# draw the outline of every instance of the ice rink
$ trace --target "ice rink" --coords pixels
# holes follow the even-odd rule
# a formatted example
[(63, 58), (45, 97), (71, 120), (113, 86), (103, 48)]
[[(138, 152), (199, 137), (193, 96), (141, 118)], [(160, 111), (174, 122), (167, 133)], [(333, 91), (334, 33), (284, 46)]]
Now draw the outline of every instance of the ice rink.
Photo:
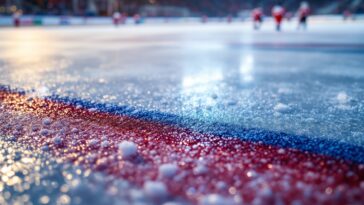
[[(30, 96), (51, 99), (111, 113), (124, 114), (135, 118), (173, 124), (202, 133), (239, 138), (249, 141), (319, 153), (360, 163), (364, 161), (364, 22), (320, 21), (309, 22), (307, 31), (297, 30), (297, 22), (284, 22), (282, 32), (275, 32), (273, 23), (267, 21), (260, 31), (254, 31), (250, 22), (218, 23), (200, 23), (112, 26), (101, 26), (2, 28), (0, 32), (0, 86), (13, 91), (23, 91)], [(278, 137), (266, 138), (267, 133)], [(15, 116), (8, 121), (17, 121)], [(338, 146), (329, 148), (331, 144)]]
[(283, 24), (283, 31), (279, 33), (272, 31), (274, 26), (270, 23), (263, 25), (262, 31), (253, 31), (249, 23), (217, 24), (148, 25), (119, 27), (70, 27), (3, 29), (0, 33), (0, 84), (16, 89), (30, 90), (40, 95), (54, 95), (85, 99), (89, 101), (127, 106), (141, 110), (154, 111), (211, 122), (227, 123), (246, 128), (257, 128), (313, 137), (331, 138), (355, 145), (364, 146), (364, 94), (364, 37), (363, 22), (313, 22), (306, 31), (296, 31), (296, 22)]

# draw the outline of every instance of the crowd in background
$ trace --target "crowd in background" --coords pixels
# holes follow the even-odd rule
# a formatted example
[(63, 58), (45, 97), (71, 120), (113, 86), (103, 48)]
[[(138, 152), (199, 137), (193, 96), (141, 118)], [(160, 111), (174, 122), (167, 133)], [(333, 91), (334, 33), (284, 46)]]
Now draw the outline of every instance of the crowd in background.
[[(249, 11), (260, 6), (264, 14), (270, 14), (271, 10), (276, 3), (281, 3), (283, 7), (289, 10), (293, 10), (300, 6), (300, 0), (287, 0), (283, 1), (271, 0), (0, 0), (0, 15), (12, 15), (15, 11), (20, 11), (24, 14), (41, 15), (61, 15), (84, 16), (110, 16), (116, 11), (130, 15), (134, 15), (138, 13), (145, 16), (212, 16), (216, 17), (221, 16), (239, 16), (245, 11)], [(343, 14), (344, 12), (357, 13), (364, 13), (364, 0), (309, 0), (312, 14)]]

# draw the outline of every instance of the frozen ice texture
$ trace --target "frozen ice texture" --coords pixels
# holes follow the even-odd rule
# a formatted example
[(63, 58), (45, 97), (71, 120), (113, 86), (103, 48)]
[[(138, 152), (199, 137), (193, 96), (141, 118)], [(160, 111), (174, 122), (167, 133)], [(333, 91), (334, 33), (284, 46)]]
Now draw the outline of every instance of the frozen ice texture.
[[(294, 30), (295, 25), (287, 23), (279, 34), (272, 31), (273, 25), (265, 24), (262, 32), (253, 32), (250, 25), (243, 24), (173, 25), (154, 27), (127, 27), (120, 29), (102, 27), (52, 28), (39, 29), (25, 28), (21, 30), (4, 29), (0, 33), (0, 85), (26, 93), (29, 103), (38, 98), (66, 99), (65, 103), (73, 104), (77, 109), (90, 111), (94, 114), (105, 111), (115, 114), (126, 114), (138, 117), (146, 117), (150, 120), (187, 125), (199, 131), (214, 131), (223, 135), (235, 127), (291, 134), (297, 137), (305, 136), (311, 139), (324, 139), (336, 141), (346, 144), (364, 147), (364, 96), (363, 43), (364, 27), (359, 23), (344, 23), (338, 22), (326, 24), (312, 22), (307, 32), (298, 32)], [(133, 157), (146, 151), (137, 149), (137, 142), (125, 141), (120, 144), (114, 144), (106, 138), (93, 140), (80, 129), (64, 126), (54, 138), (41, 136), (54, 136), (52, 127), (57, 123), (44, 118), (40, 125), (27, 128), (16, 126), (18, 118), (14, 113), (11, 119), (1, 116), (16, 129), (8, 139), (10, 144), (2, 144), (2, 155), (16, 148), (18, 139), (29, 134), (35, 139), (47, 140), (47, 144), (41, 147), (42, 153), (34, 157), (28, 148), (19, 148), (25, 155), (10, 153), (12, 160), (0, 162), (5, 168), (12, 161), (16, 160), (26, 167), (31, 179), (42, 178), (41, 188), (29, 190), (32, 202), (47, 201), (44, 192), (51, 190), (49, 201), (82, 199), (82, 204), (136, 204), (149, 203), (148, 198), (162, 198), (169, 194), (165, 182), (151, 181), (150, 176), (145, 176), (146, 182), (139, 187), (122, 180), (116, 180), (102, 174), (91, 173), (47, 158), (53, 146), (65, 153), (76, 147), (83, 147), (82, 140), (89, 142), (93, 151), (82, 158), (101, 170), (116, 159)], [(272, 197), (272, 189), (264, 186), (274, 177), (270, 172), (264, 173), (252, 169), (240, 173), (249, 179), (249, 185), (253, 193), (259, 193), (253, 201), (258, 204), (274, 200), (279, 204), (281, 199)], [(267, 164), (269, 160), (262, 158), (256, 165), (263, 164), (280, 173), (285, 173), (278, 183), (284, 191), (297, 186), (308, 197), (316, 196), (324, 201), (336, 192), (328, 187), (322, 192), (306, 183), (286, 184), (295, 173), (273, 164)], [(196, 162), (187, 155), (183, 159), (182, 163), (192, 163), (191, 173), (200, 177), (214, 170), (208, 169), (208, 159), (203, 163)], [(205, 193), (200, 202), (206, 204), (232, 204), (237, 200), (213, 193)], [(182, 147), (187, 153), (193, 155), (196, 148), (209, 149), (210, 143), (206, 141), (197, 145)], [(119, 150), (120, 155), (97, 159), (95, 153), (103, 153), (106, 149)], [(121, 163), (127, 173), (134, 164), (143, 168), (142, 158), (135, 161), (127, 160)], [(218, 190), (228, 189), (229, 194), (237, 192), (230, 184), (216, 183)], [(317, 180), (319, 174), (309, 171), (302, 177), (308, 181)], [(68, 197), (53, 187), (54, 182), (70, 192)], [(157, 151), (150, 151), (150, 158), (162, 163)], [(11, 192), (11, 202), (19, 202), (18, 192)], [(163, 168), (160, 172), (164, 175), (173, 175), (171, 170)], [(348, 195), (364, 189), (364, 184), (360, 183), (360, 189), (347, 191)], [(196, 189), (191, 187), (185, 194), (201, 193)], [(241, 158), (245, 166), (252, 163), (249, 158)], [(279, 149), (273, 152), (279, 157), (286, 153)], [(261, 153), (251, 151), (247, 154), (253, 158)], [(306, 163), (307, 169), (312, 169), (316, 164)], [(34, 161), (37, 166), (27, 164), (23, 161)], [(354, 176), (349, 170), (345, 175), (350, 178)], [(229, 170), (230, 163), (220, 167)], [(174, 180), (183, 179), (183, 175), (177, 175)], [(63, 137), (73, 137), (67, 143)], [(155, 178), (160, 174), (157, 166)], [(327, 185), (334, 179), (327, 178)], [(107, 190), (105, 184), (113, 184)], [(187, 135), (181, 135), (181, 139), (186, 139)], [(36, 182), (32, 181), (31, 186), (35, 186)], [(63, 136), (66, 131), (70, 136)], [(337, 146), (330, 149), (337, 150)]]
[[(207, 124), (216, 122), (246, 128), (255, 128), (298, 135), (335, 140), (354, 145), (364, 146), (364, 139), (362, 134), (358, 137), (356, 133), (364, 133), (363, 123), (364, 119), (363, 93), (364, 89), (364, 72), (362, 68), (363, 50), (363, 27), (360, 22), (329, 22), (325, 24), (312, 21), (307, 32), (295, 31), (295, 22), (284, 23), (282, 33), (274, 33), (274, 25), (267, 22), (261, 32), (254, 32), (249, 24), (209, 24), (202, 26), (198, 24), (136, 27), (125, 27), (118, 29), (104, 27), (52, 28), (42, 29), (22, 28), (24, 35), (12, 29), (3, 30), (0, 34), (0, 85), (27, 91), (32, 96), (58, 96), (104, 104), (111, 110), (121, 107), (131, 110), (135, 109), (137, 113), (144, 111), (175, 115), (202, 121)], [(290, 106), (289, 112), (284, 112), (286, 107), (278, 103)], [(77, 102), (78, 108), (83, 108), (82, 103)], [(83, 107), (95, 111), (96, 107)]]

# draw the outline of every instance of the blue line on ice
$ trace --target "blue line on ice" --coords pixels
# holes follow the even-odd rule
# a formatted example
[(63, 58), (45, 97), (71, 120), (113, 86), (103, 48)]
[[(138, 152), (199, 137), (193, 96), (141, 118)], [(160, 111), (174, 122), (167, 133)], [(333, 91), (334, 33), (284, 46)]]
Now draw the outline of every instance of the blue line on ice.
[[(323, 154), (329, 156), (350, 160), (360, 163), (364, 163), (364, 147), (353, 145), (330, 139), (301, 135), (295, 135), (282, 132), (276, 132), (258, 128), (251, 128), (247, 129), (242, 126), (233, 125), (225, 123), (209, 123), (199, 120), (161, 112), (144, 110), (130, 106), (124, 106), (96, 103), (80, 99), (65, 97), (61, 97), (56, 95), (52, 95), (52, 96), (46, 98), (56, 102), (60, 102), (74, 106), (81, 106), (88, 109), (94, 109), (101, 112), (118, 115), (122, 115), (150, 121), (155, 121), (169, 125), (182, 127), (191, 129), (197, 132), (225, 137), (238, 137), (239, 139), (271, 145), (287, 148), (292, 148), (313, 153)], [(12, 89), (8, 86), (0, 86), (0, 90), (8, 92), (17, 92), (23, 94), (27, 93), (20, 89)]]

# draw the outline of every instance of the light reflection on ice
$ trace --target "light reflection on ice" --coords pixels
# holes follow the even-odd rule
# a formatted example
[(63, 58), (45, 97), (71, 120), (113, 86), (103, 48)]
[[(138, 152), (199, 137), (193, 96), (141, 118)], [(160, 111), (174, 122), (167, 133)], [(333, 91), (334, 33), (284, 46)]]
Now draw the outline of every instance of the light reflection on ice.
[(254, 56), (250, 54), (249, 54), (245, 56), (244, 57), (242, 61), (239, 69), (242, 76), (242, 81), (245, 82), (250, 82), (254, 80), (253, 74), (254, 64)]
[[(167, 113), (209, 121), (214, 121), (236, 125), (310, 136), (339, 139), (347, 143), (363, 146), (363, 137), (359, 133), (364, 133), (361, 123), (364, 119), (363, 88), (362, 50), (359, 46), (355, 51), (350, 45), (362, 44), (362, 29), (354, 25), (337, 23), (337, 25), (314, 24), (307, 33), (290, 32), (272, 33), (266, 27), (264, 32), (255, 32), (240, 24), (195, 26), (189, 25), (170, 27), (161, 26), (157, 29), (140, 27), (136, 29), (126, 27), (119, 30), (112, 30), (108, 28), (73, 28), (76, 30), (59, 29), (53, 30), (22, 29), (30, 35), (23, 37), (19, 36), (20, 32), (10, 30), (1, 32), (0, 84), (35, 91), (35, 95), (49, 95), (53, 94), (90, 101)], [(276, 107), (279, 103), (289, 105), (289, 112), (278, 112), (280, 106)], [(349, 49), (332, 47), (341, 44)], [(351, 38), (344, 38), (347, 34), (352, 32)], [(337, 96), (341, 92), (345, 92), (347, 96)], [(328, 48), (323, 49), (319, 46), (328, 44)], [(94, 32), (99, 35), (84, 35)]]

